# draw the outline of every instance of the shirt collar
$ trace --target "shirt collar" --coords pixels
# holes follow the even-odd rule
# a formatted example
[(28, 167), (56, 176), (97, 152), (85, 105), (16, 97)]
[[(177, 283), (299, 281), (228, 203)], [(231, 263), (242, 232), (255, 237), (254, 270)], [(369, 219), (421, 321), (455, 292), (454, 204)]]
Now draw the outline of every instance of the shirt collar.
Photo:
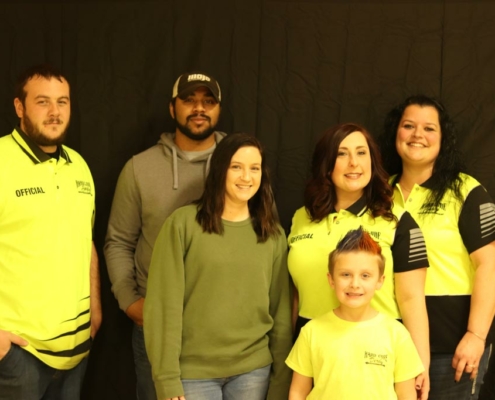
[[(14, 139), (24, 153), (36, 164), (48, 161), (52, 158), (41, 150), (39, 146), (18, 126), (14, 130), (12, 134)], [(59, 146), (59, 151), (60, 157), (64, 158), (67, 162), (71, 162), (70, 158), (63, 146)]]
[[(351, 213), (357, 216), (361, 216), (365, 213), (367, 209), (365, 196), (363, 195), (354, 203), (347, 208), (346, 211)], [(335, 209), (334, 212), (336, 212)]]

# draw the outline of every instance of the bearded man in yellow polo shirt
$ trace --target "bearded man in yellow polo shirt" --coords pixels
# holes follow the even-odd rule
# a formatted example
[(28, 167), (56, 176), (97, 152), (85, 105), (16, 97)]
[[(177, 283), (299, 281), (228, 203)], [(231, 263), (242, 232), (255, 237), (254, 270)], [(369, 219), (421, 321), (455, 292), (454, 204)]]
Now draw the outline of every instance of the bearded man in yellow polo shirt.
[(101, 322), (98, 264), (92, 238), (95, 198), (94, 183), (87, 164), (77, 152), (63, 145), (70, 118), (70, 91), (68, 81), (59, 71), (48, 65), (33, 66), (23, 73), (17, 80), (14, 104), (20, 123), (11, 134), (0, 138), (0, 389), (0, 400), (58, 399), (67, 400), (78, 400), (92, 339)]

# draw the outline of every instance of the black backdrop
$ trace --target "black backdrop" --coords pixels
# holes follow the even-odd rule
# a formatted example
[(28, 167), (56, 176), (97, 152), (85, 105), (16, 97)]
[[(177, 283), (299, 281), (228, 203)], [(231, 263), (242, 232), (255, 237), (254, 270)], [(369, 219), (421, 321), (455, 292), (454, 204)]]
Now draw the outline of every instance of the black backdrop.
[[(301, 204), (302, 192), (315, 139), (326, 128), (338, 122), (351, 121), (362, 123), (375, 135), (379, 134), (384, 115), (390, 107), (410, 94), (423, 93), (436, 96), (444, 101), (457, 123), (460, 143), (470, 173), (480, 180), (495, 198), (495, 2), (486, 0), (409, 0), (326, 0), (251, 0), (101, 1), (32, 2), (20, 0), (14, 3), (0, 2), (0, 134), (8, 134), (17, 122), (12, 103), (13, 81), (20, 71), (35, 63), (48, 62), (58, 66), (68, 76), (72, 91), (72, 115), (68, 144), (84, 156), (93, 172), (97, 191), (97, 214), (95, 240), (100, 255), (104, 322), (95, 342), (84, 388), (84, 399), (133, 399), (135, 386), (130, 343), (130, 323), (118, 307), (112, 295), (101, 250), (116, 179), (126, 160), (155, 143), (160, 132), (174, 128), (167, 109), (172, 86), (179, 73), (197, 69), (209, 72), (219, 79), (223, 93), (221, 129), (227, 132), (243, 131), (255, 134), (266, 145), (279, 210), (284, 227), (288, 229), (292, 214)], [(487, 391), (483, 398), (493, 400), (495, 393)], [(495, 376), (491, 373), (490, 386), (495, 386)]]

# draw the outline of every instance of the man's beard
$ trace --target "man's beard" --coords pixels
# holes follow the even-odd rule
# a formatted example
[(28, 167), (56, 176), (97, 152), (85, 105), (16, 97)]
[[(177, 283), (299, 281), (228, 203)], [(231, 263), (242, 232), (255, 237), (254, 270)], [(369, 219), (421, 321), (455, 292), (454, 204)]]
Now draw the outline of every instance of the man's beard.
[[(23, 122), (25, 133), (39, 146), (58, 146), (64, 143), (67, 131), (68, 125), (66, 127), (64, 131), (57, 137), (48, 137), (35, 126), (26, 114), (23, 117)], [(48, 120), (48, 123), (60, 123), (60, 120), (56, 118), (52, 118)]]
[(177, 118), (174, 118), (176, 125), (180, 132), (184, 134), (187, 137), (192, 140), (198, 141), (202, 141), (206, 139), (211, 136), (215, 130), (215, 126), (211, 125), (211, 118), (203, 114), (197, 115), (191, 115), (186, 118), (186, 124), (192, 118), (199, 116), (203, 118), (207, 119), (211, 126), (204, 131), (200, 133), (193, 133), (190, 128), (178, 122)]

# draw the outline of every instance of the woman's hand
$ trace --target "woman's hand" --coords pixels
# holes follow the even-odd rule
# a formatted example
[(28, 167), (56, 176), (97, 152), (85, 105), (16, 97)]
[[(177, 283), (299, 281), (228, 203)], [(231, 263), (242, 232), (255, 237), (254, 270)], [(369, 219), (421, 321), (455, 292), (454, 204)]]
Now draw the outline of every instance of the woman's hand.
[(461, 379), (463, 372), (470, 373), (471, 375), (471, 380), (475, 378), (477, 374), (480, 361), (485, 349), (484, 342), (473, 334), (467, 331), (457, 346), (452, 362), (452, 366), (455, 370), (455, 375), (454, 379), (457, 383)]

